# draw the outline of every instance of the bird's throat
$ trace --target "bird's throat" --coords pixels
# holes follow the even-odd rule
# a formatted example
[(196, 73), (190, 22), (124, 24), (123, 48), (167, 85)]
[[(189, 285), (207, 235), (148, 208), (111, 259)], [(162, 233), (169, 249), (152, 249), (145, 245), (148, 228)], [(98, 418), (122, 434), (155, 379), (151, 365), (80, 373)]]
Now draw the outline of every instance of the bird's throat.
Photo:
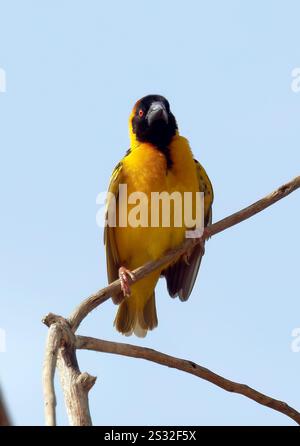
[(170, 148), (167, 146), (155, 146), (155, 148), (163, 154), (166, 160), (167, 167), (167, 171), (171, 169), (173, 165), (173, 160), (172, 160)]

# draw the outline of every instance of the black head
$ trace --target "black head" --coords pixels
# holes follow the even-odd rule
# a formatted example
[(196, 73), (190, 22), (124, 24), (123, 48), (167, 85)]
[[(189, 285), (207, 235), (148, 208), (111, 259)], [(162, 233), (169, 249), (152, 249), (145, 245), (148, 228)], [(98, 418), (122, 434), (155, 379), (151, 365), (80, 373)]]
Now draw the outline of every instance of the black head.
[(148, 142), (163, 150), (169, 145), (174, 135), (176, 134), (177, 126), (176, 120), (174, 116), (171, 112), (169, 103), (163, 96), (157, 95), (148, 95), (138, 101), (135, 106), (132, 121), (132, 129), (138, 141), (143, 142)]

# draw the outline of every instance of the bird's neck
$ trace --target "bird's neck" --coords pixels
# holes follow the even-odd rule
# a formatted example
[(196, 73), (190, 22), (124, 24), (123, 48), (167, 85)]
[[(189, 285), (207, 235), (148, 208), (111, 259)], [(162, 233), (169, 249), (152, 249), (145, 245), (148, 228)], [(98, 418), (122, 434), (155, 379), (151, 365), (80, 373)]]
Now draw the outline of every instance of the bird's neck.
[(172, 168), (173, 162), (171, 151), (171, 147), (174, 142), (181, 138), (177, 130), (176, 134), (172, 137), (170, 142), (166, 143), (158, 141), (157, 143), (147, 142), (142, 142), (138, 140), (137, 139), (135, 133), (134, 134), (132, 130), (130, 130), (130, 151), (138, 150), (141, 149), (142, 151), (144, 143), (145, 144), (149, 144), (150, 145), (164, 155), (165, 159), (166, 159), (167, 169), (168, 170)]

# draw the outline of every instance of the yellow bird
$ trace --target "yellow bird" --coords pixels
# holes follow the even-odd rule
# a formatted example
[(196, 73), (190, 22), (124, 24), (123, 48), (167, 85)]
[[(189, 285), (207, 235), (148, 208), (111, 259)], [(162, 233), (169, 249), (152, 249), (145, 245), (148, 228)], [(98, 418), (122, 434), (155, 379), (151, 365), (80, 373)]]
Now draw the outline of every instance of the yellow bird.
[[(204, 251), (204, 245), (196, 244), (192, 251), (175, 262), (151, 273), (151, 274), (136, 283), (129, 285), (133, 270), (147, 262), (160, 258), (166, 251), (183, 243), (188, 228), (184, 223), (175, 225), (175, 208), (170, 205), (171, 221), (169, 225), (163, 224), (161, 215), (154, 226), (150, 218), (152, 193), (178, 193), (183, 197), (185, 192), (204, 192), (204, 226), (210, 225), (212, 218), (213, 189), (209, 178), (201, 164), (194, 159), (188, 140), (180, 135), (175, 118), (170, 109), (169, 101), (159, 95), (148, 95), (139, 100), (135, 105), (129, 119), (130, 148), (114, 170), (110, 182), (107, 203), (107, 221), (104, 233), (107, 262), (108, 283), (120, 278), (122, 291), (112, 299), (119, 306), (114, 324), (118, 331), (126, 335), (134, 334), (143, 337), (158, 325), (155, 300), (155, 287), (161, 275), (166, 278), (168, 291), (171, 297), (178, 297), (183, 301), (187, 300), (193, 288)], [(121, 213), (125, 210), (126, 219), (133, 210), (139, 196), (134, 193), (140, 194), (149, 199), (146, 209), (139, 209), (139, 218), (146, 211), (147, 215), (141, 224), (133, 225), (121, 221)], [(126, 207), (120, 210), (120, 201), (125, 199), (120, 192), (120, 185), (126, 186)], [(127, 197), (133, 197), (130, 202)]]

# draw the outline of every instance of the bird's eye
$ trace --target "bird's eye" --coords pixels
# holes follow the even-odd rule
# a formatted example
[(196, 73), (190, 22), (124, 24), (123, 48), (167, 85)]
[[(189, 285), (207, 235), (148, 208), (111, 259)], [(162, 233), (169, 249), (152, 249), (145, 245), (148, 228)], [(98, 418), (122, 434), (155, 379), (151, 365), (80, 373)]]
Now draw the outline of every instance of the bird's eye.
[(138, 113), (139, 117), (142, 118), (144, 114), (144, 112), (141, 108)]

